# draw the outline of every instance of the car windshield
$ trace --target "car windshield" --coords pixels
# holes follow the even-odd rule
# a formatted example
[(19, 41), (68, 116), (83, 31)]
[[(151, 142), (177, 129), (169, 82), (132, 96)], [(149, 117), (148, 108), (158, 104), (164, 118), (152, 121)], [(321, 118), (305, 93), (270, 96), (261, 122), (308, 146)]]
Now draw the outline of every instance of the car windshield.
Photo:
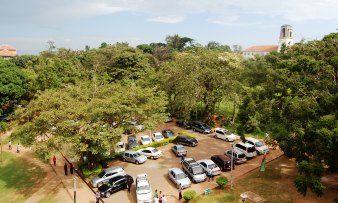
[(168, 137), (170, 137), (174, 135), (174, 133), (170, 131), (167, 131), (166, 133)]
[(185, 151), (185, 150), (184, 146), (177, 146), (177, 151)]
[(238, 158), (245, 158), (245, 154), (240, 154), (239, 153)]
[(255, 145), (257, 147), (261, 147), (265, 145), (261, 142), (256, 142)]
[(192, 167), (193, 174), (196, 175), (203, 174), (204, 173), (202, 168), (200, 167), (194, 167), (193, 169)]
[(163, 138), (163, 136), (159, 134), (158, 134), (154, 136), (157, 138), (155, 139), (159, 139)]
[(140, 157), (142, 155), (140, 153), (137, 153), (133, 154), (133, 157)]
[(209, 170), (210, 169), (213, 169), (217, 167), (216, 164), (212, 164), (208, 165)]
[(136, 190), (138, 194), (145, 194), (150, 193), (150, 189), (149, 185), (141, 185), (143, 186), (138, 186)]
[(151, 150), (152, 153), (155, 153), (159, 151), (156, 149)]
[(98, 173), (98, 177), (102, 178), (105, 174), (105, 172), (103, 170), (99, 175)]
[(186, 178), (186, 174), (182, 173), (176, 175), (176, 179), (178, 180)]
[(149, 137), (145, 137), (144, 139), (143, 137), (143, 141), (150, 141), (150, 138)]

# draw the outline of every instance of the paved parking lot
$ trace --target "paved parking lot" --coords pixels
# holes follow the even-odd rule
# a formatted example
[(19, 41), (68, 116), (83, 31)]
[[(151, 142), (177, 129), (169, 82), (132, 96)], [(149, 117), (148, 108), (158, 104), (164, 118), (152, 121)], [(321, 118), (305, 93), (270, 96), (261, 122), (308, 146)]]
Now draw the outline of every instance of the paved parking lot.
[[(144, 164), (139, 165), (118, 161), (111, 162), (109, 165), (118, 165), (123, 166), (126, 172), (134, 178), (139, 174), (147, 172), (153, 192), (156, 189), (166, 195), (168, 202), (178, 202), (178, 192), (175, 186), (168, 178), (167, 174), (169, 168), (175, 167), (182, 168), (180, 164), (180, 157), (176, 157), (171, 151), (172, 144), (158, 148), (163, 151), (163, 156), (156, 160), (152, 160), (148, 159)], [(180, 128), (176, 127), (171, 123), (160, 126), (158, 130), (169, 128), (175, 132), (184, 131), (188, 131), (194, 133), (197, 137), (199, 145), (195, 147), (185, 147), (188, 151), (187, 157), (191, 157), (196, 160), (205, 159), (210, 159), (211, 155), (224, 154), (225, 149), (230, 149), (231, 144), (228, 142), (214, 138), (210, 135), (204, 135)], [(132, 203), (136, 202), (135, 184), (132, 184), (130, 195), (127, 190), (116, 192), (108, 198), (103, 198), (106, 203), (113, 203), (119, 202), (123, 203), (132, 202)], [(262, 159), (261, 155), (252, 159), (241, 165), (236, 165), (235, 169), (233, 172), (233, 178), (237, 178), (243, 174), (255, 169), (260, 165)], [(191, 185), (193, 186), (184, 190), (195, 190), (198, 194), (202, 194), (206, 188), (213, 188), (217, 186), (217, 184), (214, 180), (210, 182), (205, 182)], [(267, 157), (267, 161), (274, 159), (283, 153), (278, 149), (276, 150), (271, 150)], [(227, 176), (230, 182), (230, 170), (221, 174), (221, 175)]]

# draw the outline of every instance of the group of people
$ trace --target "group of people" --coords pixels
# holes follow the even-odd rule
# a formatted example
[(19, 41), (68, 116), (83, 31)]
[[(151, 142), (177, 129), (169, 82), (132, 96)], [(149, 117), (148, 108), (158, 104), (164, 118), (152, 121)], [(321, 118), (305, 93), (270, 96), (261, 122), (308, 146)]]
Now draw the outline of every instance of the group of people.
[[(73, 174), (74, 172), (74, 167), (72, 163), (70, 161), (69, 166), (69, 170), (70, 174)], [(68, 166), (66, 162), (64, 165), (64, 171), (65, 175), (68, 175)], [(57, 160), (55, 156), (54, 155), (52, 161), (53, 159), (53, 165), (56, 166), (56, 160)]]
[[(21, 149), (21, 145), (18, 143), (17, 145), (16, 152), (19, 153), (20, 153)], [(10, 140), (8, 144), (9, 150), (13, 149), (12, 148), (12, 143)]]
[(156, 188), (153, 200), (154, 203), (165, 203), (167, 202), (166, 198), (164, 194), (163, 195), (161, 190), (158, 194), (158, 192)]

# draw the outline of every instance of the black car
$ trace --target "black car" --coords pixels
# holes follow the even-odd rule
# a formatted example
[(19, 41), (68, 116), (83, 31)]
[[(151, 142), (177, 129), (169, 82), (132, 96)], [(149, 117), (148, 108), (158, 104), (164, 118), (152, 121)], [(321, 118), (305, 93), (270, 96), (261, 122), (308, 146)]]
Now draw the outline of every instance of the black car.
[(191, 123), (191, 128), (195, 131), (202, 133), (208, 134), (212, 132), (211, 128), (206, 124), (202, 122), (199, 121), (195, 121)]
[(138, 146), (138, 144), (137, 139), (135, 135), (129, 135), (128, 138), (128, 149), (132, 149)]
[(177, 120), (176, 123), (177, 126), (182, 127), (187, 129), (191, 129), (191, 124), (193, 124), (189, 121), (181, 120)]
[(127, 188), (129, 182), (130, 185), (134, 183), (134, 182), (133, 178), (129, 175), (124, 175), (126, 176), (117, 176), (109, 180), (110, 181), (106, 183), (99, 187), (98, 190), (99, 191), (101, 196), (103, 197), (107, 197), (107, 198), (112, 194), (119, 191)]
[[(212, 158), (210, 159), (223, 171), (232, 169), (231, 168), (231, 159), (228, 157), (224, 155), (214, 155), (210, 157)], [(234, 163), (233, 166), (233, 170), (235, 166), (235, 165)]]
[(175, 134), (172, 130), (168, 129), (166, 129), (162, 131), (162, 135), (166, 138), (169, 138), (175, 136)]
[(178, 144), (186, 145), (191, 146), (191, 147), (196, 146), (198, 145), (198, 141), (194, 138), (187, 136), (182, 135), (178, 135), (173, 141), (173, 143)]

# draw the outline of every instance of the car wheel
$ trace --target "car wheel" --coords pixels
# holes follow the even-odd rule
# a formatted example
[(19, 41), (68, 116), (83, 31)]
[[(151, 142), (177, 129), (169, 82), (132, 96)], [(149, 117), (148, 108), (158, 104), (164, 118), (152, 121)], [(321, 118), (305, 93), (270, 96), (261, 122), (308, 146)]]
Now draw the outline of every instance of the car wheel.
[(106, 198), (109, 198), (111, 194), (109, 193), (111, 192), (106, 192), (105, 195)]
[(103, 185), (102, 181), (101, 183), (100, 181), (97, 185), (97, 187), (99, 187)]
[(139, 161), (137, 161), (134, 163), (138, 165), (139, 163)]
[(126, 162), (126, 159), (124, 158), (121, 159), (125, 162)]
[(154, 159), (153, 155), (152, 157), (151, 155), (150, 159)]

